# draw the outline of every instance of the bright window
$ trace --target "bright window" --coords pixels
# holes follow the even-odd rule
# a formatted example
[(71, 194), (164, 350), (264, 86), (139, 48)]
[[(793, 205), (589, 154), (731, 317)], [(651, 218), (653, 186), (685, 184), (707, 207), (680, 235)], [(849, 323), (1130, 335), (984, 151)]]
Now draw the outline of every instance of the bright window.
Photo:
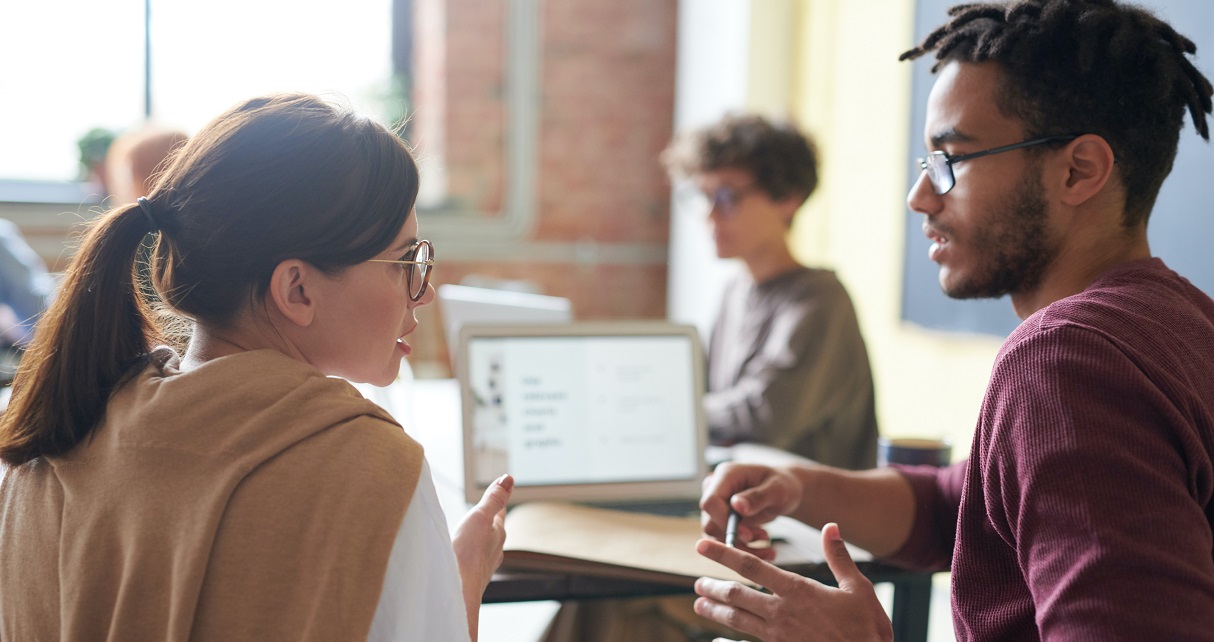
[[(151, 101), (153, 121), (191, 133), (238, 100), (269, 92), (301, 91), (342, 97), (357, 109), (391, 122), (403, 112), (403, 101), (392, 85), (392, 0), (209, 0), (205, 2), (151, 0)], [(80, 179), (78, 140), (93, 127), (122, 131), (144, 120), (144, 78), (145, 8), (143, 0), (57, 0), (42, 2), (0, 2), (0, 179), (63, 181)]]

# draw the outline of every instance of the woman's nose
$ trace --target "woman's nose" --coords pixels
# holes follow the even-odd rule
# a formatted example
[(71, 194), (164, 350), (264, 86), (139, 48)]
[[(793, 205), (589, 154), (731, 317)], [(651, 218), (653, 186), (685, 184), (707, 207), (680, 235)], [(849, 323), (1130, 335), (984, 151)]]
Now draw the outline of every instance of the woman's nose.
[(413, 305), (410, 307), (419, 307), (430, 304), (434, 299), (436, 295), (435, 287), (433, 283), (426, 283), (426, 289), (422, 296), (417, 301), (410, 301)]

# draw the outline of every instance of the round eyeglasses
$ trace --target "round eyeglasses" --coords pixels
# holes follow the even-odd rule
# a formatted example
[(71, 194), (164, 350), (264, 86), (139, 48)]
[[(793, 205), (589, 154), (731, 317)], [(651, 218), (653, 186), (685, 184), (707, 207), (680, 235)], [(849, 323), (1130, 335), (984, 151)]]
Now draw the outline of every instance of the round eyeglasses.
[(936, 151), (929, 153), (926, 157), (917, 159), (918, 166), (926, 173), (935, 193), (941, 195), (948, 193), (955, 185), (955, 176), (952, 165), (965, 161), (1047, 143), (1070, 141), (1076, 139), (1079, 135), (1065, 135), (1048, 137), (1029, 140), (1009, 145), (997, 147), (969, 154), (959, 155), (954, 156), (942, 151)]
[(683, 183), (676, 190), (676, 197), (688, 209), (694, 211), (705, 211), (711, 213), (715, 208), (722, 216), (731, 217), (737, 214), (741, 202), (752, 194), (762, 189), (754, 184), (743, 187), (722, 186), (710, 191), (706, 191), (691, 183)]
[(434, 253), (433, 244), (427, 240), (419, 240), (400, 260), (376, 259), (371, 259), (367, 262), (389, 263), (398, 264), (405, 267), (407, 278), (407, 290), (409, 298), (415, 302), (420, 300), (427, 290), (432, 269), (434, 265)]

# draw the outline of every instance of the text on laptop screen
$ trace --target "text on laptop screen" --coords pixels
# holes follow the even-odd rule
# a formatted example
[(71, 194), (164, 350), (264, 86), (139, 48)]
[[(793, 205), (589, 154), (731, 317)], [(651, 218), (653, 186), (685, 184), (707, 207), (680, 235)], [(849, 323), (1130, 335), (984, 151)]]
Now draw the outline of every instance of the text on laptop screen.
[(526, 336), (522, 337), (474, 337), (468, 344), (469, 383), (473, 397), (473, 449), (475, 481), (483, 486), (509, 471), (518, 485), (573, 484), (690, 478), (697, 474), (697, 397), (692, 340), (686, 336)]

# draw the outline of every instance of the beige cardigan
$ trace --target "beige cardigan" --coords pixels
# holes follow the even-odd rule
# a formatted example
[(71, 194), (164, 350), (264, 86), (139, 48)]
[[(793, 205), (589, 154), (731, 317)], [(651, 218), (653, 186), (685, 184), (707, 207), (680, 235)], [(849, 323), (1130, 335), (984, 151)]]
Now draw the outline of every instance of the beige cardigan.
[(217, 359), (187, 373), (176, 371), (177, 357), (162, 347), (154, 363), (114, 394), (100, 429), (66, 456), (38, 459), (11, 470), (0, 485), (0, 640), (365, 640), (377, 605), (389, 554), (421, 471), (422, 451), (383, 410), (363, 398), (350, 385), (274, 351), (254, 351)]

